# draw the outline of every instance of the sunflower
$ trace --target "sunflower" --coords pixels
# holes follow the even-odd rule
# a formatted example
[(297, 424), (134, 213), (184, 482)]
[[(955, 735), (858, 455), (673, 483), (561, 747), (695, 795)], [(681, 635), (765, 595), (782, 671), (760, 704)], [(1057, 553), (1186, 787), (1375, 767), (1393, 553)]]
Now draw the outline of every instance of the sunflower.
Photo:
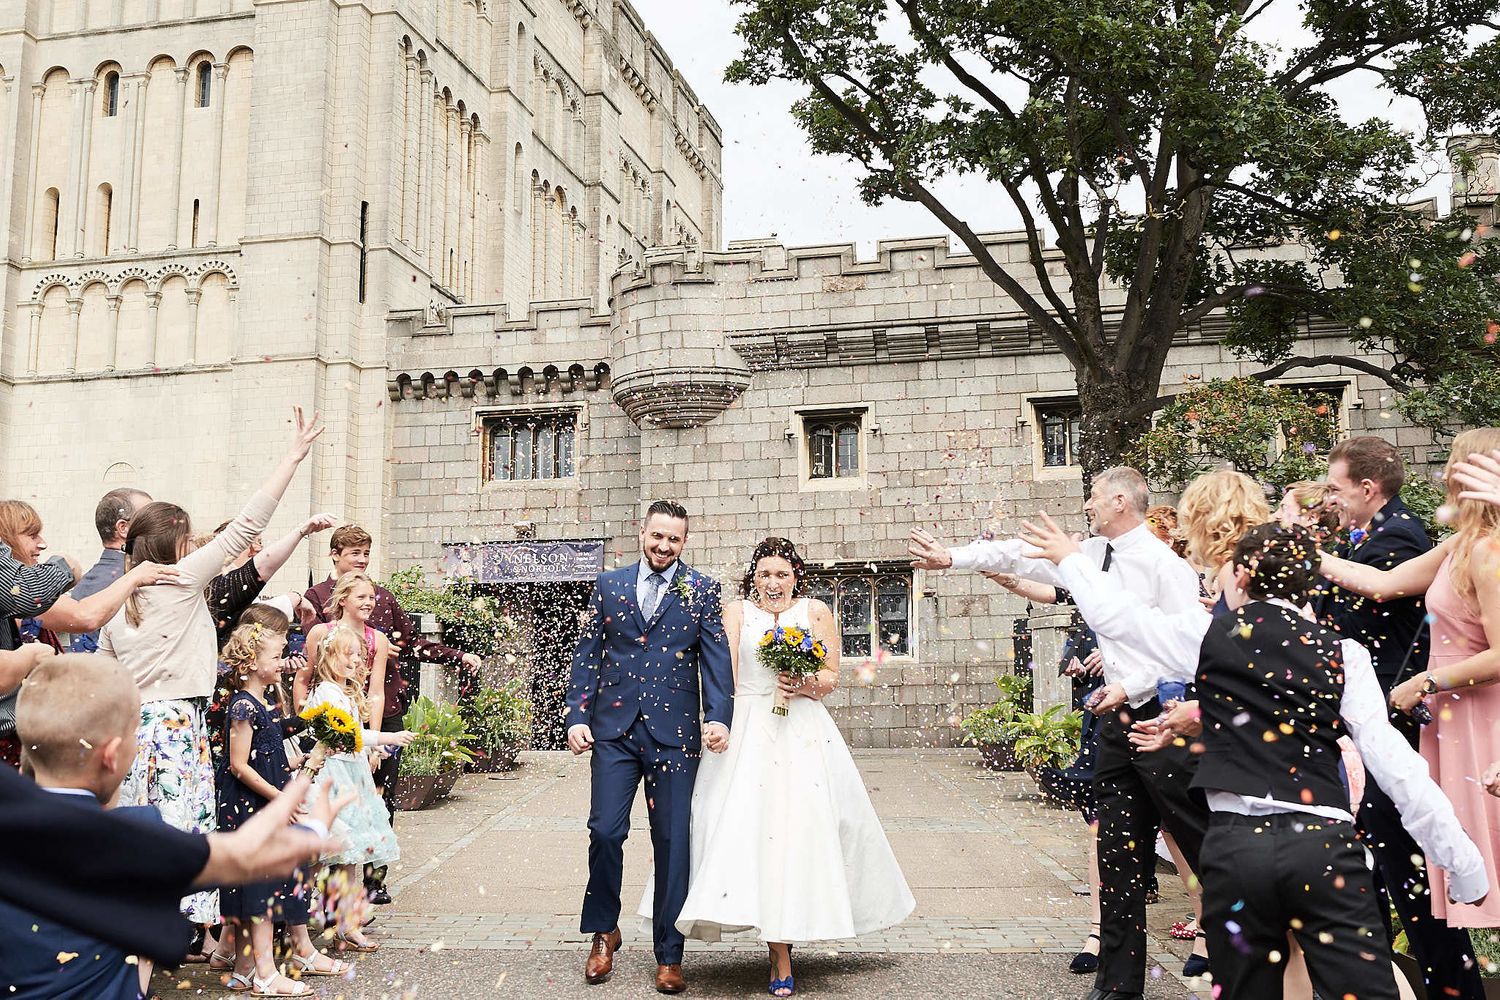
[(302, 719), (306, 721), (311, 722), (326, 713), (330, 708), (328, 703), (324, 702), (316, 705), (307, 707), (299, 714)]
[(356, 727), (354, 721), (349, 714), (340, 709), (331, 707), (327, 711), (327, 722), (334, 731), (346, 734), (355, 732)]
[(812, 648), (812, 653), (819, 659), (826, 659), (826, 648), (821, 641), (814, 641)]
[(785, 635), (785, 640), (788, 645), (792, 646), (796, 646), (802, 643), (805, 633), (802, 629), (794, 627), (786, 628)]

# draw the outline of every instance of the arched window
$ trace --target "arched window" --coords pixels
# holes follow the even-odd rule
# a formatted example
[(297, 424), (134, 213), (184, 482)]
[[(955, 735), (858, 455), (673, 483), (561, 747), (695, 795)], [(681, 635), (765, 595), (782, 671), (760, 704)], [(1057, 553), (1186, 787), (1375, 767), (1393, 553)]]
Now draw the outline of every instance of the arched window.
[(523, 170), (523, 148), (521, 143), (516, 143), (514, 148), (513, 177), (513, 209), (518, 213), (523, 210), (525, 191), (525, 180)]
[(95, 211), (98, 222), (98, 241), (92, 249), (96, 256), (107, 256), (110, 251), (110, 236), (112, 209), (112, 187), (106, 183), (98, 186)]
[(102, 99), (102, 112), (105, 117), (114, 117), (118, 114), (119, 102), (120, 77), (118, 72), (111, 71), (105, 78)]
[(40, 259), (55, 261), (59, 231), (59, 191), (55, 188), (49, 188), (44, 194), (43, 216), (40, 230), (43, 235)]
[(197, 247), (199, 243), (200, 199), (193, 199), (190, 242), (190, 247)]
[(211, 106), (212, 90), (212, 63), (205, 61), (199, 64), (196, 72), (197, 76), (196, 106), (200, 108), (207, 108)]

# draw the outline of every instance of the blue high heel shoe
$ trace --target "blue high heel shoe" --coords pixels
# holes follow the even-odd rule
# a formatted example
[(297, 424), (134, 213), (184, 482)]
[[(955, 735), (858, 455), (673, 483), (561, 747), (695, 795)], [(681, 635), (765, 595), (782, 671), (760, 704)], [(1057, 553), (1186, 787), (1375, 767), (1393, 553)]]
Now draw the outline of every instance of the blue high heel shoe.
[[(779, 997), (789, 997), (795, 994), (795, 985), (794, 976), (790, 974), (783, 979), (771, 979), (768, 988), (769, 995)], [(789, 963), (793, 945), (787, 944)], [(785, 994), (778, 992), (780, 990), (787, 990)]]
[[(1192, 954), (1185, 961), (1182, 973), (1183, 978), (1190, 979), (1206, 975), (1210, 969), (1209, 957)], [(1206, 934), (1202, 931), (1198, 931), (1196, 937), (1206, 939)]]

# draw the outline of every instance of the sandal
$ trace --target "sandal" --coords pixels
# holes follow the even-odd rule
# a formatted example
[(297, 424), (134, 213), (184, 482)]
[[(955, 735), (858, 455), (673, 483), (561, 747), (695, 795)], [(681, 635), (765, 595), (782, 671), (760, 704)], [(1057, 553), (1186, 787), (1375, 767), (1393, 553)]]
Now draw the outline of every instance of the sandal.
[(1197, 937), (1196, 917), (1188, 917), (1183, 920), (1172, 923), (1170, 930), (1170, 935), (1174, 940), (1191, 941)]
[(377, 943), (372, 942), (358, 943), (352, 940), (342, 933), (337, 933), (336, 939), (341, 950), (351, 951), (357, 953), (373, 953), (379, 951), (381, 946)]
[(223, 972), (233, 970), (235, 965), (234, 955), (225, 956), (216, 949), (207, 956), (207, 964), (210, 970)]
[[(308, 996), (312, 995), (312, 990), (307, 984), (286, 978), (279, 973), (274, 973), (269, 977), (262, 979), (258, 976), (252, 977), (252, 997), (269, 998)], [(293, 987), (290, 992), (273, 989), (278, 980), (283, 980)]]
[[(294, 954), (290, 956), (290, 965), (293, 972), (293, 978), (316, 977), (342, 977), (351, 971), (353, 966), (339, 959), (335, 959), (315, 950), (312, 954), (305, 956)], [(333, 964), (329, 970), (319, 969), (316, 964), (319, 958), (326, 958)]]
[[(769, 995), (780, 998), (792, 997), (795, 993), (795, 984), (794, 977), (790, 971), (784, 979), (774, 978), (775, 967), (773, 954), (772, 965), (772, 971), (773, 977), (770, 982), (768, 988)], [(792, 946), (788, 945), (789, 966)]]
[(224, 982), (225, 989), (236, 993), (249, 991), (253, 989), (253, 982), (252, 975), (248, 973), (232, 972)]

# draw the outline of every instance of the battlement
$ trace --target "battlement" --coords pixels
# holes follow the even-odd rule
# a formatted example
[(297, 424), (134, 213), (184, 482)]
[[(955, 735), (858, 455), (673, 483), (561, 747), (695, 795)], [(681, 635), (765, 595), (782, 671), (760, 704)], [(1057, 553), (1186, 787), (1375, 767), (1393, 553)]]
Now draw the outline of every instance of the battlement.
[[(683, 245), (647, 249), (642, 257), (629, 260), (611, 279), (612, 296), (657, 284), (714, 282), (723, 280), (742, 281), (790, 281), (807, 278), (828, 278), (913, 273), (952, 268), (977, 270), (978, 264), (973, 254), (951, 248), (949, 237), (930, 237), (879, 241), (874, 259), (861, 261), (852, 242), (787, 248), (776, 240), (756, 239), (731, 241), (725, 251), (707, 251)], [(979, 234), (984, 243), (1003, 264), (1028, 264), (1030, 253), (1025, 232), (1018, 231)], [(1048, 249), (1044, 257), (1049, 261), (1061, 261), (1061, 253)]]

